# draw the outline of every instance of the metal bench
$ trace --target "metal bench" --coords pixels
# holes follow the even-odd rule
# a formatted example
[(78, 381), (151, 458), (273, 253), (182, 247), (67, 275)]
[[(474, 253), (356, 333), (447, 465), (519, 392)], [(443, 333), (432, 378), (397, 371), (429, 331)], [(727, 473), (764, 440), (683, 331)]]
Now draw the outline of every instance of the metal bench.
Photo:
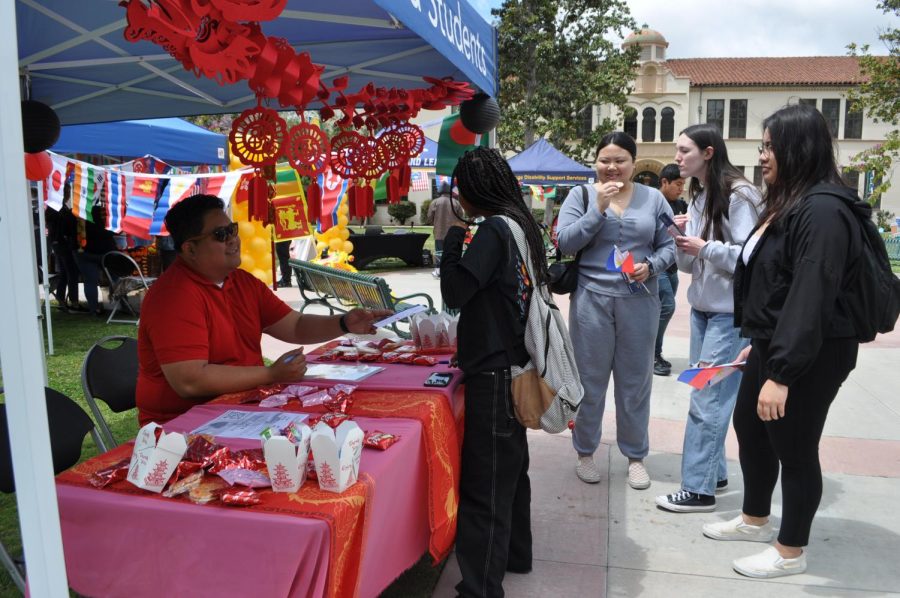
[(900, 235), (895, 237), (887, 238), (885, 240), (885, 246), (889, 257), (891, 261), (900, 261)]
[[(317, 264), (303, 260), (291, 259), (289, 264), (296, 274), (301, 294), (304, 301), (300, 309), (301, 314), (311, 305), (320, 305), (328, 308), (330, 314), (348, 311), (354, 307), (361, 307), (373, 309), (387, 309), (399, 312), (416, 304), (427, 304), (428, 313), (436, 313), (432, 298), (424, 293), (416, 293), (396, 298), (384, 278), (357, 272), (350, 272)], [(391, 326), (397, 334), (404, 338), (409, 338), (409, 333), (399, 329), (396, 323)]]

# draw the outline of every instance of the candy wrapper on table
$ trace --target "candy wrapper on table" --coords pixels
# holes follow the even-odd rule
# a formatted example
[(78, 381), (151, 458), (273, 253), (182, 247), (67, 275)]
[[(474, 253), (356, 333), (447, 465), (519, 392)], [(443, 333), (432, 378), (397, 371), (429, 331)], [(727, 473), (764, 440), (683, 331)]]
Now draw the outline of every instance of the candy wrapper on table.
[(457, 342), (457, 335), (458, 315), (450, 315), (446, 313), (439, 313), (430, 315), (420, 314), (415, 315), (411, 318), (410, 329), (412, 338), (418, 351), (428, 351), (446, 353), (456, 352)]
[[(127, 480), (139, 488), (158, 493), (162, 491), (187, 449), (187, 444), (184, 436), (179, 433), (166, 433), (161, 431), (161, 427), (155, 423), (150, 423), (139, 429), (129, 467)], [(157, 439), (157, 429), (161, 432)]]
[(296, 492), (305, 482), (307, 475), (307, 463), (310, 447), (311, 429), (306, 425), (292, 425), (293, 430), (290, 437), (277, 434), (264, 435), (263, 450), (273, 492)]
[(324, 422), (317, 424), (313, 430), (310, 443), (315, 458), (316, 470), (319, 485), (322, 490), (338, 493), (342, 492), (357, 481), (363, 441), (363, 432), (355, 422), (345, 421), (334, 430)]

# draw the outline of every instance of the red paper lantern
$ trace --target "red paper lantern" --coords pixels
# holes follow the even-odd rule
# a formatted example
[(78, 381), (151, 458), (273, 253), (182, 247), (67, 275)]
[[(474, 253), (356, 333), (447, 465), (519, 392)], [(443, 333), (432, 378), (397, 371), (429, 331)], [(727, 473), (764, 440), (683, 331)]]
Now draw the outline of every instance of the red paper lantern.
[(53, 164), (48, 152), (40, 152), (36, 153), (25, 153), (25, 166), (26, 178), (31, 181), (41, 181), (47, 178), (53, 170)]

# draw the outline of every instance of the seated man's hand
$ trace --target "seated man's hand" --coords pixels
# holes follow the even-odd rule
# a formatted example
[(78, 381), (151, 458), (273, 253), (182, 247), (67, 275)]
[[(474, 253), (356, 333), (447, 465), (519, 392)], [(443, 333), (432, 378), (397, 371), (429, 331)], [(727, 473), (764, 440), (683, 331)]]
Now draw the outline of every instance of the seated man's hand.
[(349, 331), (356, 334), (374, 334), (376, 331), (374, 323), (394, 313), (389, 310), (372, 310), (357, 308), (346, 313), (344, 317), (344, 322)]
[(284, 354), (269, 366), (271, 376), (273, 382), (288, 382), (301, 380), (307, 369), (307, 363), (302, 347)]

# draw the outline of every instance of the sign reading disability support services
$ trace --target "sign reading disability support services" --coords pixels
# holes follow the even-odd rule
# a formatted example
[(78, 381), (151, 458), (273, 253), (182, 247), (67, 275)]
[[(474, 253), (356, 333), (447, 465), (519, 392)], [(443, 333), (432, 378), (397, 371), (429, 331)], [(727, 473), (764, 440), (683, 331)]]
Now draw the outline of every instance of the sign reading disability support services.
[[(394, 0), (375, 0), (375, 4), (392, 14), (406, 26), (429, 43), (456, 66), (480, 89), (494, 98), (497, 94), (497, 71), (496, 32), (466, 0), (409, 0), (405, 2)], [(434, 73), (434, 76), (444, 76), (448, 73)]]

